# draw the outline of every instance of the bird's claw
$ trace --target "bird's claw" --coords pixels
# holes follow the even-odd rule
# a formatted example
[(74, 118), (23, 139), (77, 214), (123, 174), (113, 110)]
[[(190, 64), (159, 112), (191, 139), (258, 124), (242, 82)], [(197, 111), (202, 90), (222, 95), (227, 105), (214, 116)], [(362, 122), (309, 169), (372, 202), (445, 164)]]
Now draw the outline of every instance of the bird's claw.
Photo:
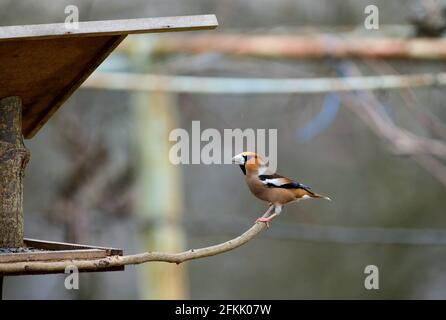
[(262, 217), (258, 218), (256, 221), (256, 223), (261, 222), (265, 223), (268, 229), (270, 227), (270, 223), (269, 225), (270, 219)]

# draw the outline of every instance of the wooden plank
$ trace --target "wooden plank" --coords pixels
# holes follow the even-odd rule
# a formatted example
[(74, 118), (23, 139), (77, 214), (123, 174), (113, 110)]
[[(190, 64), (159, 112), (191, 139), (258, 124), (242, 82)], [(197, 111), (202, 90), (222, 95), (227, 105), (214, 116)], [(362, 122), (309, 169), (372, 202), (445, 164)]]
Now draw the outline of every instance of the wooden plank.
[(78, 30), (67, 31), (63, 23), (55, 24), (0, 27), (0, 98), (11, 96), (19, 96), (23, 102), (23, 121), (22, 132), (26, 139), (32, 138), (35, 134), (73, 93), (125, 38), (127, 34), (134, 33), (157, 32), (209, 29), (215, 28), (218, 24), (214, 15), (193, 16), (158, 18), (81, 22)]
[[(25, 238), (24, 240), (25, 246), (45, 250), (44, 251), (4, 254), (0, 254), (0, 263), (10, 263), (24, 261), (54, 261), (70, 259), (73, 260), (83, 260), (98, 259), (113, 255), (123, 255), (122, 249), (76, 244), (60, 242), (38, 240)], [(119, 267), (105, 267), (95, 271), (79, 269), (80, 272), (89, 272), (122, 271), (126, 269), (123, 265)], [(0, 274), (0, 276), (5, 276), (30, 275), (41, 274), (64, 273), (62, 272), (49, 272), (45, 273), (32, 271), (28, 272)]]
[(123, 251), (122, 249), (106, 247), (86, 245), (77, 244), (60, 242), (50, 241), (46, 241), (26, 238), (25, 237), (24, 242), (27, 247), (31, 247), (36, 248), (47, 250), (65, 250), (88, 249), (96, 249), (108, 251), (110, 255), (123, 255)]
[(34, 41), (24, 41), (18, 40), (5, 42), (0, 45), (0, 98), (15, 95), (21, 97), (23, 105), (22, 132), (26, 138), (31, 138), (37, 131), (54, 113), (126, 36), (104, 36), (102, 37), (72, 38), (68, 39), (63, 38)]
[(192, 16), (185, 16), (165, 17), (134, 19), (79, 22), (79, 28), (75, 30), (67, 29), (64, 23), (12, 26), (0, 27), (0, 41), (7, 41), (13, 39), (35, 39), (67, 37), (114, 35), (123, 35), (141, 33), (170, 32), (176, 31), (199, 30), (205, 30), (217, 28), (218, 24), (215, 15), (194, 15)]
[[(0, 273), (0, 277), (7, 276), (14, 276), (33, 275), (39, 275), (54, 274), (65, 273), (62, 271), (51, 271), (47, 272), (35, 271), (28, 271), (26, 272), (18, 272), (4, 273)], [(124, 271), (125, 267), (123, 266), (121, 267), (108, 267), (100, 268), (96, 270), (84, 270), (80, 267), (79, 272), (85, 273), (85, 272), (89, 273), (96, 272), (103, 272), (120, 271)]]
[(77, 249), (75, 250), (70, 250), (48, 251), (39, 251), (22, 253), (0, 254), (0, 263), (7, 263), (29, 261), (46, 261), (69, 260), (89, 259), (104, 258), (108, 256), (107, 252), (105, 250), (95, 249)]

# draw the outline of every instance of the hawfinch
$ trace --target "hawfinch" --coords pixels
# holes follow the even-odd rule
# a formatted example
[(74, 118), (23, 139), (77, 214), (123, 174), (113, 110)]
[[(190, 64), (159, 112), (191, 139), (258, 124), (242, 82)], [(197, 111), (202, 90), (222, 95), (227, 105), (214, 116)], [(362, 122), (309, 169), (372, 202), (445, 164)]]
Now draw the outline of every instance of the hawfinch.
[[(282, 208), (285, 204), (299, 201), (303, 199), (316, 198), (331, 200), (327, 197), (313, 192), (310, 187), (294, 181), (277, 174), (266, 174), (267, 167), (263, 159), (255, 153), (251, 152), (243, 152), (234, 157), (232, 162), (239, 165), (245, 176), (245, 180), (251, 192), (258, 198), (262, 200), (267, 201), (270, 207), (263, 217), (258, 218), (255, 222), (264, 222), (269, 228), (269, 222), (275, 217), (281, 213)], [(274, 208), (274, 214), (270, 213)]]

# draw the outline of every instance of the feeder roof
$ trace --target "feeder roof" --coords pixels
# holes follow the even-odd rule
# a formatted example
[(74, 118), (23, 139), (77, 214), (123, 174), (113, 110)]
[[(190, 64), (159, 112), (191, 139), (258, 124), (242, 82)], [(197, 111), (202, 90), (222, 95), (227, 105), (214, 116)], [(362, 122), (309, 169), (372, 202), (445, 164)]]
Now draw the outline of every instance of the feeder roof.
[(198, 16), (188, 16), (119, 20), (79, 22), (79, 29), (67, 29), (65, 23), (0, 27), (0, 99), (9, 96), (18, 96), (22, 99), (23, 105), (22, 131), (25, 138), (31, 138), (46, 122), (54, 113), (105, 59), (128, 34), (214, 29), (219, 25), (214, 15), (200, 15)]

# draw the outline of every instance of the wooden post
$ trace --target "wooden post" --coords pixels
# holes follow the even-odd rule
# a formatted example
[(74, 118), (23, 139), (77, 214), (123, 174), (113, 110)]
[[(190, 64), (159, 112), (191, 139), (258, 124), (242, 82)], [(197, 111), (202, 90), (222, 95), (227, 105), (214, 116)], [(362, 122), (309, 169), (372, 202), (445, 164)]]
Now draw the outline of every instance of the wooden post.
[(30, 157), (30, 153), (25, 147), (23, 142), (22, 127), (22, 105), (20, 97), (10, 97), (0, 100), (0, 247), (19, 247), (23, 246), (23, 189), (24, 171), (27, 163)]

